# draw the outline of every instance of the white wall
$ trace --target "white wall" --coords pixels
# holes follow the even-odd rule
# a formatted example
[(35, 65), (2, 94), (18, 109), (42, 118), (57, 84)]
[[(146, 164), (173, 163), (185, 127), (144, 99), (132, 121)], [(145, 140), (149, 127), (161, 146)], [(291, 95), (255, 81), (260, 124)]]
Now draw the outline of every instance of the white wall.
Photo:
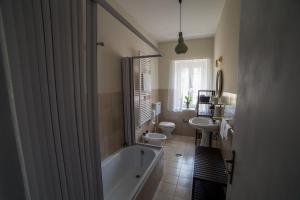
[[(214, 69), (214, 86), (215, 84), (215, 79), (217, 70), (223, 69), (223, 73), (224, 83), (223, 88), (225, 92), (237, 93), (238, 69), (239, 57), (238, 59), (239, 51), (239, 38), (240, 16), (240, 0), (226, 0), (220, 19), (215, 36), (214, 47), (214, 54), (215, 58), (214, 61), (221, 56), (223, 57), (223, 62), (222, 66)], [(214, 64), (215, 67), (215, 61)]]
[(299, 114), (300, 110), (299, 97), (300, 86), (299, 82), (300, 66), (299, 54), (300, 50), (300, 23), (299, 12), (300, 6), (299, 1), (285, 0), (268, 0), (264, 1), (258, 0), (242, 0), (241, 14), (239, 82), (235, 137), (233, 141), (233, 146), (236, 151), (236, 163), (232, 186), (229, 186), (228, 200), (300, 200), (299, 184), (300, 176), (300, 148)]
[[(98, 46), (97, 57), (99, 58), (97, 63), (98, 67), (98, 93), (115, 92), (119, 92), (122, 90), (121, 75), (121, 57), (137, 56), (140, 50), (141, 51), (146, 54), (155, 54), (155, 52), (147, 45), (122, 24), (100, 6), (98, 4), (98, 41), (104, 42), (105, 46), (104, 47)], [(157, 89), (157, 67), (158, 63), (157, 58), (153, 58), (153, 84)]]
[[(102, 160), (103, 159), (120, 149), (124, 143), (124, 125), (123, 102), (122, 85), (121, 62), (121, 58), (135, 56), (139, 55), (139, 50), (144, 54), (152, 54), (156, 53), (133, 33), (110, 14), (100, 6), (97, 7), (98, 27), (97, 38), (99, 42), (104, 42), (104, 47), (98, 46), (97, 53), (98, 85), (99, 130), (101, 149)], [(158, 58), (152, 58), (152, 67), (151, 71), (152, 79), (152, 89), (154, 90), (158, 88)], [(153, 98), (158, 95), (156, 90), (153, 94)], [(125, 17), (128, 15), (121, 13)]]

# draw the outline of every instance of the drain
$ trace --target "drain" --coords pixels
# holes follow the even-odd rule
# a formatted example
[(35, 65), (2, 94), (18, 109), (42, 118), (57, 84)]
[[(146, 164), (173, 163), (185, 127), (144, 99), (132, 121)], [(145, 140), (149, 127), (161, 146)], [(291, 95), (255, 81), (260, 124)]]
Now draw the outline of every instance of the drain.
[(183, 155), (178, 153), (177, 155), (176, 153), (176, 157), (182, 157)]
[(140, 178), (140, 175), (136, 175), (136, 178)]

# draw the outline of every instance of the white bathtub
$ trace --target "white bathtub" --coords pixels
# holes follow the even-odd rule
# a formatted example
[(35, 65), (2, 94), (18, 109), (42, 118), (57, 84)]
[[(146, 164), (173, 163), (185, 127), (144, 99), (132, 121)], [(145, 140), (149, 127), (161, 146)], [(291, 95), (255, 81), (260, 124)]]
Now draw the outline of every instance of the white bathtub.
[(136, 199), (140, 191), (145, 183), (152, 172), (157, 163), (161, 159), (163, 152), (162, 148), (157, 147), (153, 147), (145, 145), (136, 145), (127, 147), (119, 151), (106, 159), (102, 163), (102, 174), (104, 197), (105, 200), (129, 200)]

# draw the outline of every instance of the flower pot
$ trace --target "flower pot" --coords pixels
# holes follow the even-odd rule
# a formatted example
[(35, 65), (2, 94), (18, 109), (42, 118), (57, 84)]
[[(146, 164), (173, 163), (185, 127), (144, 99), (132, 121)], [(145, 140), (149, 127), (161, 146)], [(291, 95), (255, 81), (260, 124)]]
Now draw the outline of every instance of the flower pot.
[(190, 104), (191, 103), (186, 103), (186, 108), (188, 109)]

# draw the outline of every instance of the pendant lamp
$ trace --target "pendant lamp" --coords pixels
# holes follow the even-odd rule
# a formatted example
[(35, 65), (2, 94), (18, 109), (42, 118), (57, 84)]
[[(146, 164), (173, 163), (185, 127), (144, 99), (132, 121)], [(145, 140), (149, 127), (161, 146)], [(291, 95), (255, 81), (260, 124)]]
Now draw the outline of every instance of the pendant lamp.
[(178, 43), (175, 48), (175, 52), (178, 54), (183, 54), (187, 52), (188, 48), (186, 44), (184, 42), (183, 33), (182, 35), (181, 28), (181, 8), (182, 0), (179, 0), (180, 8), (180, 31), (178, 35), (179, 36), (178, 39)]

